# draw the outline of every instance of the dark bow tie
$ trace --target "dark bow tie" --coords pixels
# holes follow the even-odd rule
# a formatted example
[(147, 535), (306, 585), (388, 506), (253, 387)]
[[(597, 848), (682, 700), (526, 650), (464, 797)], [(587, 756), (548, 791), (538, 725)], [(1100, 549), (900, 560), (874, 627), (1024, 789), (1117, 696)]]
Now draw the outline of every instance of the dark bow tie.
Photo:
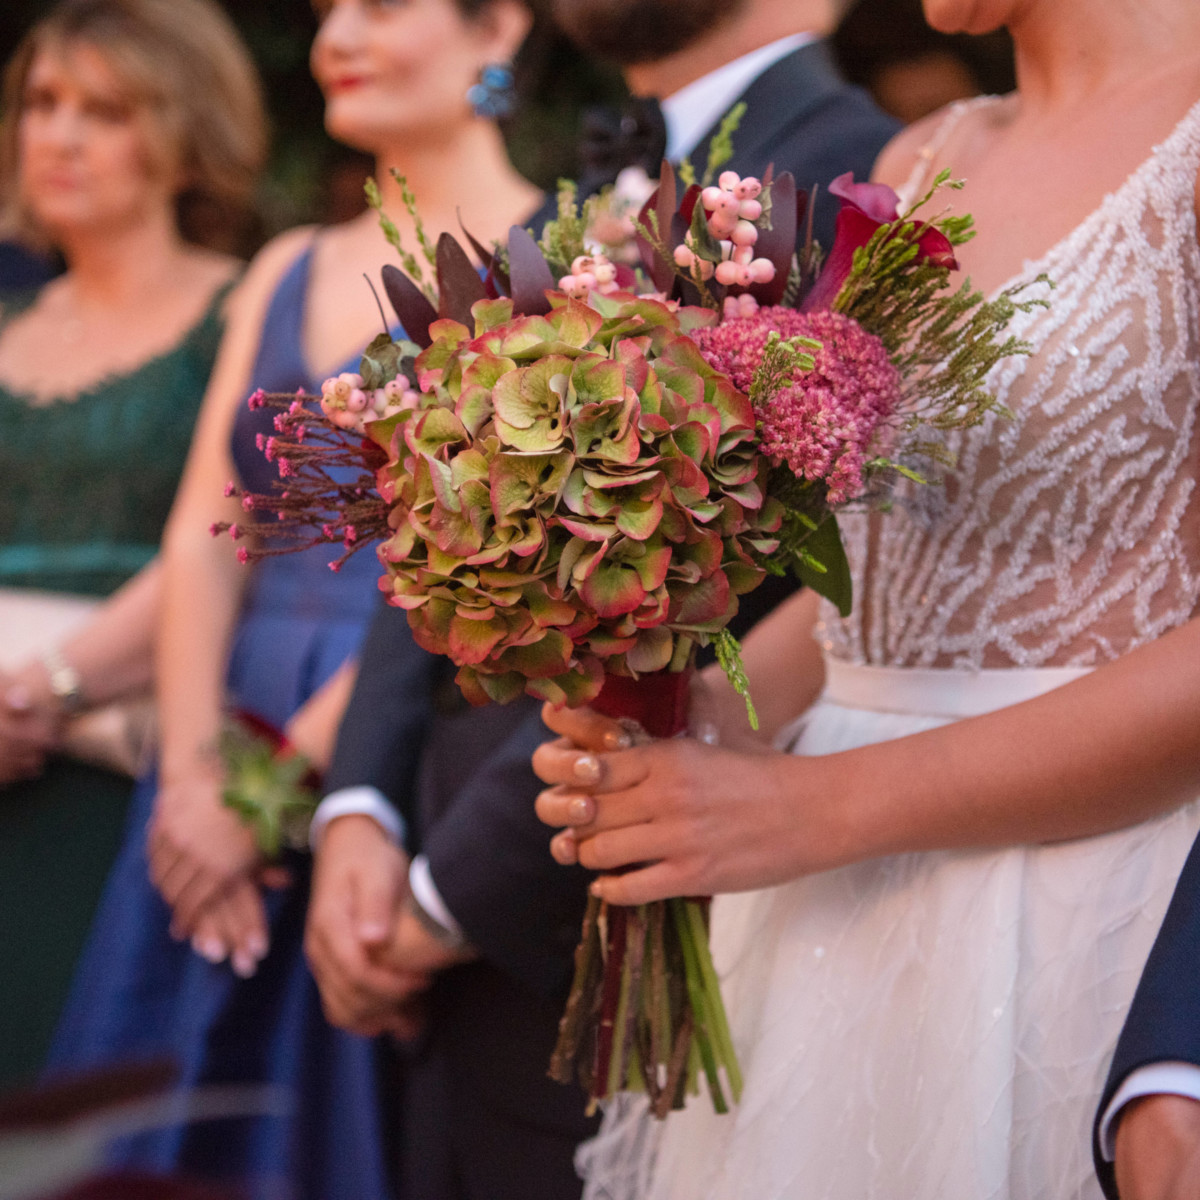
[(630, 98), (621, 108), (595, 107), (585, 110), (582, 123), (580, 149), (581, 167), (581, 193), (585, 196), (613, 182), (623, 168), (640, 165), (652, 177), (657, 176), (666, 147), (666, 128), (660, 105), (653, 99)]

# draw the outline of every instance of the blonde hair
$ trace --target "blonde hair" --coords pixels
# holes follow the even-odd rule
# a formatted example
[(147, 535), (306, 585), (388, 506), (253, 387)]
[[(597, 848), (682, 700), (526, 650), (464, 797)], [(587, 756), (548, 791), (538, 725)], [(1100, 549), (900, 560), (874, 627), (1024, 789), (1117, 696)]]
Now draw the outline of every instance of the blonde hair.
[(253, 196), (267, 151), (267, 125), (259, 77), (232, 23), (211, 0), (64, 0), (26, 35), (5, 72), (0, 130), (0, 221), (5, 229), (28, 241), (45, 241), (20, 201), (18, 128), (27, 76), (39, 52), (85, 45), (99, 52), (146, 115), (147, 147), (153, 169), (175, 174), (179, 180), (175, 215), (182, 236), (193, 243), (227, 250), (237, 243), (252, 213)]

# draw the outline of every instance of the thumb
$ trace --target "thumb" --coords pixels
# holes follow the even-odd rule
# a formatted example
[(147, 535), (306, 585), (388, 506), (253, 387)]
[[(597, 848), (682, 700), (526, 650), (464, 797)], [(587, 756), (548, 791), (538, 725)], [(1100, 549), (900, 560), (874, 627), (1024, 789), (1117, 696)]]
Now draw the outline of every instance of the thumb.
[(404, 884), (403, 874), (393, 862), (377, 860), (369, 863), (362, 863), (356, 877), (353, 917), (356, 934), (365, 945), (378, 946), (389, 942), (392, 938)]

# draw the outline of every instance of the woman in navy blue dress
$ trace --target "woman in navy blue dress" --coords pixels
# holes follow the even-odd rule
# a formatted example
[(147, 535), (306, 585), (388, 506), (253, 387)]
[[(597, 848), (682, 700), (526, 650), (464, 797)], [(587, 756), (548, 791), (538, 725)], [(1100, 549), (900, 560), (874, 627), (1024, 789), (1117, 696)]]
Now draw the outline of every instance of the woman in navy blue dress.
[[(267, 490), (275, 473), (254, 445), (271, 418), (243, 403), (252, 388), (318, 390), (323, 376), (354, 368), (360, 350), (379, 328), (378, 310), (362, 275), (374, 275), (388, 254), (371, 212), (339, 227), (288, 232), (266, 247), (251, 266), (231, 306), (230, 321), (164, 541), (164, 606), (157, 646), (161, 747), (159, 769), (139, 785), (125, 846), (111, 878), (51, 1060), (61, 1070), (166, 1052), (180, 1059), (185, 1084), (281, 1084), (289, 1100), (285, 1115), (204, 1123), (130, 1141), (119, 1152), (124, 1165), (236, 1181), (261, 1200), (381, 1200), (388, 1195), (374, 1045), (327, 1025), (301, 950), (308, 882), (305, 862), (290, 862), (287, 883), (261, 862), (248, 831), (220, 801), (220, 769), (213, 753), (224, 711), (233, 704), (283, 726), (318, 765), (327, 758), (352, 678), (354, 654), (377, 599), (377, 563), (370, 553), (357, 555), (339, 575), (330, 572), (328, 549), (271, 558), (248, 570), (236, 560), (234, 543), (208, 535), (212, 521), (236, 520), (241, 509), (223, 494), (231, 477), (252, 490)], [(528, 30), (530, 14), (518, 0), (337, 0), (317, 6), (321, 22), (311, 61), (327, 100), (326, 125), (337, 139), (374, 153), (385, 206), (410, 248), (417, 242), (391, 171), (407, 176), (432, 239), (462, 221), (483, 239), (498, 238), (537, 207), (541, 196), (509, 165), (498, 128), (465, 97), (487, 65), (510, 59)]]

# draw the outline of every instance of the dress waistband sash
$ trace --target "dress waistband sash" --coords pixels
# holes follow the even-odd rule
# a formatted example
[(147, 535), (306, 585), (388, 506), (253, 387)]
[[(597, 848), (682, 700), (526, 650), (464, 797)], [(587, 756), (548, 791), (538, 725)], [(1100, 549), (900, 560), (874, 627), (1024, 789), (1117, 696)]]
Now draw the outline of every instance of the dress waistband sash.
[(858, 665), (827, 657), (825, 661), (826, 680), (822, 701), (844, 707), (876, 711), (960, 718), (980, 715), (1037, 697), (1088, 674), (1091, 667), (1069, 667), (964, 669), (887, 667)]

